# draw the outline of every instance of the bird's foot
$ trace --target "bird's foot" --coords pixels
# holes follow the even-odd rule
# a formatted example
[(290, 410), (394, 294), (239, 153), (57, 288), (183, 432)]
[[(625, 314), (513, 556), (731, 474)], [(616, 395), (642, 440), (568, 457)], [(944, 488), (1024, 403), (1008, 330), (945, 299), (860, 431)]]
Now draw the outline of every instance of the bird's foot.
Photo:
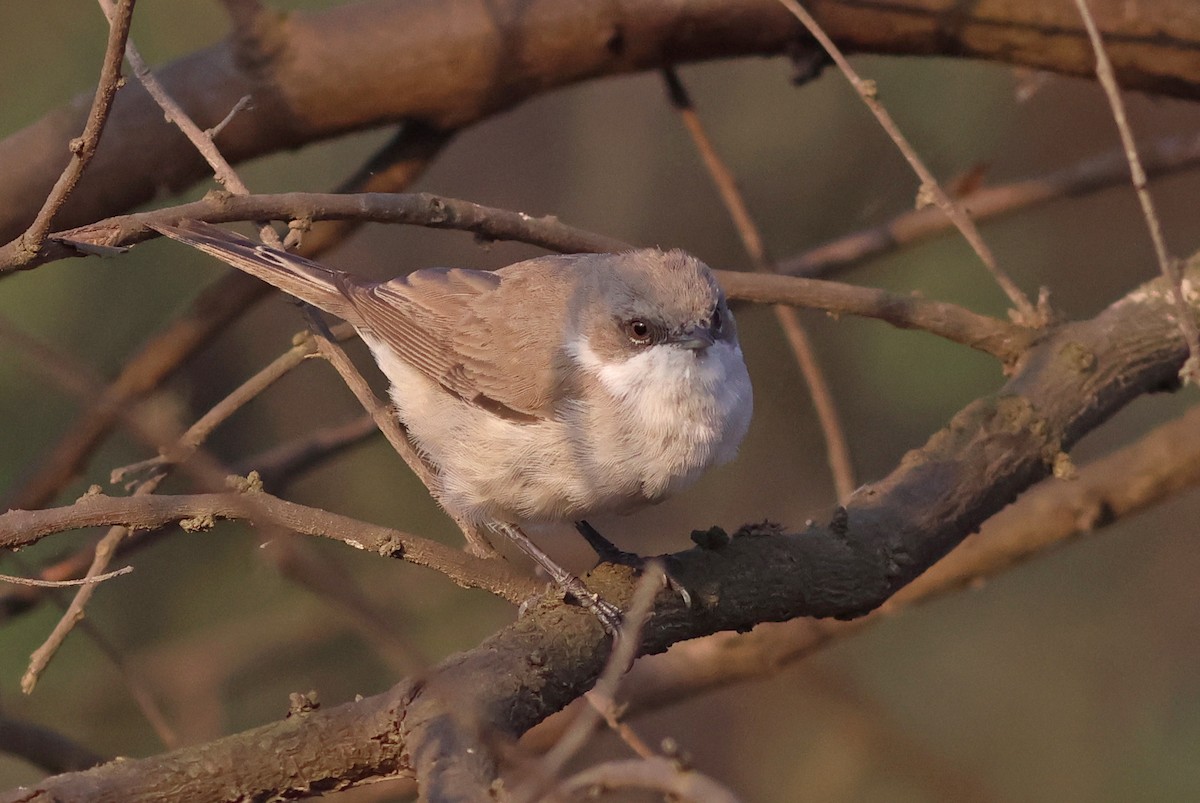
[(605, 600), (590, 590), (577, 578), (571, 577), (576, 582), (562, 587), (568, 600), (573, 600), (596, 617), (606, 632), (615, 639), (620, 634), (623, 620), (623, 613), (617, 606)]
[[(647, 563), (656, 558), (649, 558), (621, 549), (606, 538), (587, 522), (582, 520), (575, 523), (576, 529), (590, 545), (601, 563), (605, 562), (630, 567), (639, 575), (645, 570)], [(685, 587), (672, 576), (662, 561), (658, 561), (663, 571), (663, 585), (681, 598), (686, 607), (690, 608), (692, 603), (691, 595)]]

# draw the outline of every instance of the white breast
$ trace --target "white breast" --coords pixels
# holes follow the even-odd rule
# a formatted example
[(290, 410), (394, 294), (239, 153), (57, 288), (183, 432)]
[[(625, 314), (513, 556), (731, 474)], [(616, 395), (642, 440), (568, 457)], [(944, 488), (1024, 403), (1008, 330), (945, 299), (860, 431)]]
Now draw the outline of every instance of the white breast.
[(479, 523), (498, 519), (515, 523), (570, 521), (653, 502), (692, 483), (707, 467), (732, 460), (749, 424), (752, 390), (738, 346), (721, 342), (702, 353), (669, 346), (655, 346), (622, 363), (605, 363), (581, 340), (568, 350), (584, 369), (597, 377), (600, 395), (565, 405), (557, 417), (533, 422), (511, 421), (452, 395), (399, 358), (368, 331), (360, 333), (391, 383), (391, 394), (401, 418), (421, 452), (439, 469), (439, 499), (447, 509)]

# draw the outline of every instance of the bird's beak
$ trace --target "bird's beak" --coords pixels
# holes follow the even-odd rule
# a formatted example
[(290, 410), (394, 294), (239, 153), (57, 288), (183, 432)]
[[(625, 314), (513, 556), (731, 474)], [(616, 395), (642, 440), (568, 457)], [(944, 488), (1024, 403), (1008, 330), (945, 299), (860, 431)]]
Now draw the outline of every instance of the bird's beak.
[(712, 333), (706, 327), (695, 326), (686, 328), (678, 337), (673, 338), (673, 342), (685, 349), (700, 351), (712, 346), (715, 341)]

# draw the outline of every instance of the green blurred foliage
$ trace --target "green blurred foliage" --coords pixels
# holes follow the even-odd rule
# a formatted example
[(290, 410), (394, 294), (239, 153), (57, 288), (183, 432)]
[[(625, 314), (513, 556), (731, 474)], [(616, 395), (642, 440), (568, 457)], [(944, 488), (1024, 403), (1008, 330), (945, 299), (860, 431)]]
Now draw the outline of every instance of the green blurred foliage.
[[(637, 722), (649, 737), (673, 736), (710, 772), (750, 800), (1188, 800), (1200, 797), (1200, 607), (1196, 602), (1198, 500), (1193, 494), (1021, 567), (988, 584), (886, 622), (771, 680), (706, 696)], [(137, 571), (99, 589), (87, 619), (150, 689), (184, 742), (195, 742), (281, 717), (290, 692), (316, 689), (328, 704), (383, 690), (403, 673), (349, 617), (279, 576), (260, 533), (226, 523), (208, 533), (172, 535), (132, 559)], [(746, 267), (736, 236), (655, 76), (643, 74), (557, 91), (462, 133), (415, 188), (559, 218), (634, 242), (686, 247), (717, 267)], [(741, 181), (774, 255), (787, 256), (910, 208), (918, 183), (838, 74), (831, 71), (801, 87), (791, 86), (782, 60), (747, 60), (682, 68), (708, 130)], [(1017, 102), (1012, 71), (1000, 66), (952, 61), (859, 58), (859, 68), (879, 81), (881, 97), (938, 174), (948, 178), (985, 164), (989, 182), (1040, 174), (1116, 147), (1115, 131), (1100, 94), (1088, 82), (1051, 79), (1028, 101)], [(742, 457), (678, 499), (628, 518), (599, 523), (624, 546), (646, 552), (685, 549), (690, 528), (768, 518), (793, 526), (825, 514), (834, 501), (815, 416), (784, 341), (766, 310), (746, 309), (739, 320), (756, 391), (756, 418)], [(969, 400), (995, 389), (1003, 378), (992, 360), (923, 334), (807, 313), (843, 416), (862, 482), (881, 476)], [(105, 377), (223, 269), (171, 243), (151, 243), (117, 259), (62, 262), (3, 281), (0, 314)], [(1000, 261), (1029, 292), (1047, 285), (1057, 308), (1071, 317), (1091, 314), (1153, 272), (1150, 247), (1130, 190), (1124, 186), (1082, 199), (1063, 200), (983, 227)], [(161, 749), (113, 665), (87, 634), (76, 631), (30, 698), (16, 685), (28, 656), (53, 626), (59, 609), (45, 604), (0, 631), (0, 706), (6, 714), (42, 722), (112, 755), (144, 755)], [(95, 7), (63, 0), (10, 0), (0, 5), (0, 135), (11, 133), (91, 86), (103, 49), (104, 26)], [(418, 653), (430, 661), (473, 645), (513, 616), (510, 607), (411, 567), (322, 542), (316, 553), (351, 576)], [(380, 441), (326, 463), (285, 491), (298, 501), (454, 541), (454, 529)], [(357, 413), (355, 402), (326, 365), (307, 363), (222, 428), (211, 447), (229, 462)], [(162, 392), (166, 403), (190, 421), (282, 350), (302, 323), (290, 304), (272, 299), (230, 328)], [(840, 278), (953, 301), (1002, 316), (1005, 301), (963, 242), (949, 235), (873, 261)], [(29, 372), (16, 355), (0, 353), (0, 486), (12, 487), (72, 420), (79, 403)], [(482, 247), (460, 233), (370, 227), (327, 259), (377, 277), (432, 265), (497, 266), (537, 252), (512, 243)], [(362, 162), (388, 133), (370, 132), (243, 166), (246, 183), (259, 191), (330, 188)], [(213, 42), (226, 28), (216, 4), (140, 4), (133, 38), (153, 62), (169, 60)], [(1109, 451), (1196, 401), (1194, 390), (1141, 400), (1078, 448), (1078, 462)], [(1155, 184), (1170, 243), (1183, 254), (1199, 241), (1194, 173)], [(1193, 105), (1130, 97), (1132, 123), (1142, 136), (1195, 131), (1200, 117)], [(118, 434), (60, 502), (147, 451)], [(52, 538), (21, 556), (35, 564), (61, 554), (85, 536), (77, 532)], [(37, 770), (0, 755), (0, 788), (37, 778)], [(546, 544), (562, 560), (583, 569), (588, 554), (572, 537)], [(621, 752), (606, 736), (587, 758)]]

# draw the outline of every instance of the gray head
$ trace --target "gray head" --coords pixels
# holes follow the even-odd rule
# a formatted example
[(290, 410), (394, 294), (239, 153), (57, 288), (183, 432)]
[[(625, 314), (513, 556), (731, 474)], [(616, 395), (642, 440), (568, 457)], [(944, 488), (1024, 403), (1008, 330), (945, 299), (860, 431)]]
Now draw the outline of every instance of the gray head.
[(625, 359), (652, 347), (664, 344), (701, 353), (716, 342), (736, 342), (736, 328), (723, 294), (710, 269), (696, 258), (680, 250), (644, 249), (606, 256), (603, 261), (593, 261), (590, 279), (575, 300), (580, 305), (576, 318), (589, 345), (598, 355), (617, 360)]

